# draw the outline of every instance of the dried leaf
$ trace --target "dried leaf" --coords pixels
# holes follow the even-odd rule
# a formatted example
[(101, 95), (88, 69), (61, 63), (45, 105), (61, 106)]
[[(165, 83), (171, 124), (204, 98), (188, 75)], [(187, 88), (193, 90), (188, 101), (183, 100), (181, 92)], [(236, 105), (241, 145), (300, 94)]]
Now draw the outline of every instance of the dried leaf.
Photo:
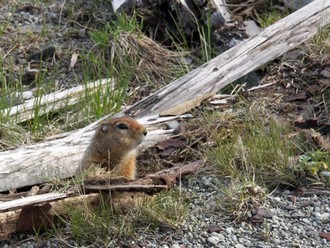
[(320, 232), (319, 235), (320, 237), (326, 239), (328, 241), (330, 241), (330, 233), (328, 233)]
[(168, 148), (163, 151), (159, 153), (159, 156), (162, 158), (169, 157), (176, 149), (174, 147), (170, 147)]
[(171, 147), (176, 148), (182, 147), (184, 145), (184, 141), (179, 139), (168, 139), (163, 141), (162, 141), (158, 143), (157, 142), (156, 148), (159, 150), (164, 150)]
[(306, 92), (302, 91), (301, 90), (298, 94), (294, 95), (290, 95), (283, 98), (284, 101), (293, 102), (291, 101), (304, 100), (307, 98)]

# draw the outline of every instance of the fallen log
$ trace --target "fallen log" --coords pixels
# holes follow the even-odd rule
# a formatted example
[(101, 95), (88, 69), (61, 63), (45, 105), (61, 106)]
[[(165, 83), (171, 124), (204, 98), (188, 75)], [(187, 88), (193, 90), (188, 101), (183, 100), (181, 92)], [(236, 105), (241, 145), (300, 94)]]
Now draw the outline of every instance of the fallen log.
[[(18, 188), (38, 184), (49, 181), (53, 178), (59, 179), (73, 177), (80, 163), (83, 154), (89, 143), (89, 141), (98, 122), (95, 122), (90, 125), (62, 139), (57, 139), (11, 150), (0, 153), (0, 192), (7, 191), (14, 191)], [(173, 130), (149, 130), (148, 134), (142, 145), (143, 149), (150, 147), (173, 134)], [(164, 121), (172, 120), (176, 118), (184, 118), (190, 115), (183, 116), (158, 118), (149, 117), (148, 119), (144, 118), (139, 120), (142, 124), (148, 125), (160, 123)]]
[[(165, 114), (170, 113), (172, 108), (183, 104), (196, 98), (200, 99), (207, 98), (229, 84), (280, 56), (286, 52), (293, 49), (314, 36), (322, 28), (330, 24), (330, 1), (322, 0), (316, 0), (311, 3), (270, 26), (256, 36), (247, 40), (242, 42), (187, 74), (142, 100), (124, 112), (126, 114), (130, 114), (134, 116), (143, 116), (153, 114)], [(183, 112), (189, 110), (184, 108)]]
[[(196, 105), (190, 102), (198, 98), (198, 102), (210, 97), (222, 88), (277, 57), (301, 44), (315, 35), (319, 29), (330, 24), (330, 1), (316, 0), (310, 4), (272, 25), (256, 36), (241, 43), (175, 81), (126, 110), (118, 115), (124, 114), (156, 120), (161, 115), (172, 114), (175, 108), (175, 114), (184, 113)], [(82, 156), (94, 129), (98, 122), (94, 123), (62, 139), (20, 148), (0, 153), (0, 192), (46, 181), (53, 177), (60, 178), (66, 178), (72, 176), (77, 169)]]
[(23, 122), (33, 118), (35, 114), (35, 108), (37, 103), (39, 110), (39, 115), (43, 115), (52, 111), (57, 111), (62, 108), (70, 106), (78, 103), (80, 99), (82, 94), (87, 90), (91, 92), (99, 87), (109, 84), (111, 84), (110, 87), (113, 88), (113, 84), (111, 79), (104, 79), (89, 83), (86, 85), (80, 85), (67, 90), (59, 91), (45, 95), (39, 98), (33, 98), (19, 105), (15, 106), (2, 110), (1, 110), (4, 116), (13, 117), (17, 123)]

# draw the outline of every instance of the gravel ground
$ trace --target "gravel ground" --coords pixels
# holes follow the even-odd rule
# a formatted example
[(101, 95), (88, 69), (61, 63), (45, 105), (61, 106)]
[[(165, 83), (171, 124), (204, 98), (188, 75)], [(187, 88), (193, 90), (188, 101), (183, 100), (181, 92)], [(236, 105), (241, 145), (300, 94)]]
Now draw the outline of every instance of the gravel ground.
[[(262, 207), (247, 212), (247, 221), (230, 221), (219, 208), (218, 203), (221, 195), (210, 183), (214, 179), (209, 176), (204, 176), (193, 186), (185, 189), (186, 191), (195, 196), (192, 200), (190, 207), (191, 210), (189, 216), (182, 225), (181, 229), (175, 232), (159, 232), (157, 236), (153, 237), (141, 235), (140, 240), (125, 244), (129, 247), (161, 247), (165, 248), (169, 247), (173, 248), (194, 247), (233, 247), (237, 248), (252, 247), (264, 248), (277, 247), (330, 247), (327, 239), (330, 239), (330, 221), (330, 200), (328, 196), (319, 196), (313, 195), (301, 197), (295, 197), (291, 191), (277, 191), (267, 197), (266, 202)], [(252, 219), (256, 220), (255, 216), (262, 219), (261, 223), (253, 223)], [(137, 246), (133, 246), (134, 242)]]
[[(221, 193), (210, 183), (216, 179), (210, 176), (202, 176), (198, 180), (194, 179), (188, 184), (181, 189), (191, 196), (189, 215), (178, 230), (161, 229), (154, 233), (139, 233), (135, 240), (113, 240), (108, 247), (161, 247), (165, 248), (204, 247), (233, 247), (237, 248), (252, 247), (264, 248), (279, 247), (329, 247), (328, 239), (330, 240), (330, 198), (322, 195), (313, 195), (301, 197), (297, 197), (290, 191), (278, 191), (267, 197), (265, 204), (257, 209), (253, 209), (247, 212), (247, 221), (232, 221), (226, 217), (218, 204)], [(35, 242), (35, 237), (24, 234), (15, 234), (11, 241), (13, 245), (8, 241), (0, 242), (0, 247), (20, 247), (24, 248), (43, 247), (59, 247), (78, 246), (75, 240), (68, 237), (65, 243), (55, 239), (51, 239)], [(261, 223), (255, 223), (258, 218)], [(99, 247), (95, 245), (91, 247)]]
[[(264, 217), (262, 223), (256, 224), (249, 221), (237, 222), (224, 221), (220, 213), (212, 212), (205, 207), (215, 204), (212, 199), (217, 197), (217, 191), (211, 191), (206, 193), (201, 190), (197, 193), (198, 197), (194, 201), (192, 214), (189, 216), (189, 220), (183, 226), (183, 236), (176, 243), (180, 245), (183, 244), (189, 247), (237, 247), (235, 248), (250, 247), (327, 247), (327, 240), (320, 237), (320, 233), (330, 231), (330, 223), (329, 219), (330, 211), (329, 205), (330, 201), (328, 196), (324, 196), (294, 197), (291, 191), (277, 192), (267, 197), (265, 205), (256, 210), (256, 214), (260, 217)], [(247, 216), (254, 217), (253, 211), (247, 213)]]

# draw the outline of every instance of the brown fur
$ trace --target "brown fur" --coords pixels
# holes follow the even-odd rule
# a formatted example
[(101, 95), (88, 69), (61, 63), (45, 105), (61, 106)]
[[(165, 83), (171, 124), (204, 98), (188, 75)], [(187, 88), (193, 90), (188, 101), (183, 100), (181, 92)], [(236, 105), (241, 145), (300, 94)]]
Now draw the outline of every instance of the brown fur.
[(136, 120), (130, 117), (119, 117), (107, 120), (101, 123), (95, 132), (90, 144), (86, 150), (79, 169), (80, 172), (89, 168), (94, 163), (99, 164), (103, 167), (106, 167), (110, 170), (112, 170), (114, 176), (123, 176), (129, 179), (135, 179), (136, 169), (136, 165), (137, 147), (143, 140), (147, 133), (145, 127), (137, 122)]

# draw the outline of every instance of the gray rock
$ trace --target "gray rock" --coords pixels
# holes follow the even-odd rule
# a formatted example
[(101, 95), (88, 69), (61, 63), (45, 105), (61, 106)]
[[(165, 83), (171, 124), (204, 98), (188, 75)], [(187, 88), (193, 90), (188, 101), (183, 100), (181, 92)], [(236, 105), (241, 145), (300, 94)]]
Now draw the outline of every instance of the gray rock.
[(296, 232), (298, 232), (296, 233), (300, 235), (302, 232), (302, 231), (299, 227)]
[(288, 231), (289, 229), (289, 227), (283, 222), (282, 221), (281, 226), (284, 230), (284, 231)]
[(320, 221), (324, 221), (329, 219), (330, 215), (330, 213), (322, 213), (316, 212), (315, 214), (314, 212), (315, 220)]
[(314, 0), (283, 0), (283, 2), (286, 8), (290, 9), (291, 11), (295, 11), (312, 2)]
[(264, 242), (258, 241), (256, 247), (259, 248), (266, 248), (267, 247)]
[(226, 238), (225, 237), (223, 234), (214, 232), (210, 234), (212, 235), (210, 236), (216, 237), (220, 240), (218, 241), (222, 241)]
[(33, 243), (29, 242), (22, 244), (22, 246), (20, 247), (25, 248), (35, 248), (35, 245)]
[(277, 239), (273, 239), (274, 244), (278, 245), (282, 243), (282, 241), (281, 240), (276, 238)]
[(306, 224), (310, 225), (311, 223), (307, 218), (304, 218), (300, 220)]
[(217, 245), (220, 241), (218, 237), (212, 236), (208, 238), (207, 241), (209, 243), (213, 245)]
[(24, 91), (22, 94), (22, 98), (25, 100), (31, 99), (33, 96), (33, 92), (31, 91)]
[(225, 227), (225, 232), (228, 234), (232, 234), (234, 230), (232, 227), (227, 227), (226, 229)]
[(179, 122), (177, 121), (170, 121), (166, 123), (166, 129), (175, 129), (179, 127)]
[(244, 22), (245, 28), (245, 32), (248, 36), (249, 37), (253, 37), (260, 33), (262, 30), (262, 28), (256, 24), (256, 22), (252, 20), (247, 20), (245, 21)]
[(255, 245), (249, 240), (245, 240), (245, 242), (240, 242), (243, 243), (244, 243), (246, 247), (252, 247)]
[(327, 245), (328, 241), (324, 238), (322, 238), (321, 241), (323, 245)]
[(330, 178), (330, 172), (328, 171), (323, 171), (319, 173), (321, 174), (321, 176), (328, 178)]
[(211, 16), (209, 20), (209, 22), (212, 28), (216, 28), (214, 29), (221, 27), (225, 22), (224, 18), (223, 17), (219, 12), (215, 11)]
[(257, 209), (257, 215), (267, 218), (272, 218), (274, 216), (274, 212), (271, 210), (267, 208), (261, 207)]

